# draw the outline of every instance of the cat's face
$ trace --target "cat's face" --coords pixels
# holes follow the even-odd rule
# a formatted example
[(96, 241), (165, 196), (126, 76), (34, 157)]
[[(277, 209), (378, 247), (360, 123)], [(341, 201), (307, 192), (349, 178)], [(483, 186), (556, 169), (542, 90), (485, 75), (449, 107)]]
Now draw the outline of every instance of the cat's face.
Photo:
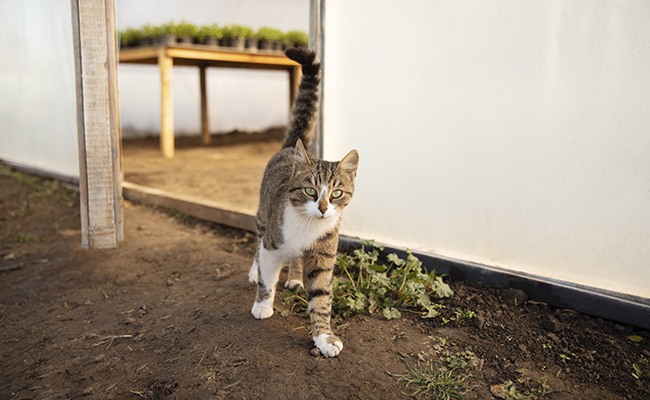
[(357, 151), (353, 150), (339, 162), (333, 162), (311, 159), (307, 154), (300, 140), (296, 146), (294, 171), (291, 179), (289, 197), (292, 206), (302, 215), (308, 218), (319, 219), (323, 220), (340, 217), (342, 210), (350, 203), (354, 190), (354, 181), (358, 167), (359, 157)]

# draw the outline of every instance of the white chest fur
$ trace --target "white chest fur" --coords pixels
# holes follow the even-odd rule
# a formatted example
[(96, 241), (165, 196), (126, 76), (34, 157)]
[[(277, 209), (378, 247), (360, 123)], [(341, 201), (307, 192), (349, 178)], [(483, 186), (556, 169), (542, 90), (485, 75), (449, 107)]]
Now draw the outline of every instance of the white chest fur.
[(340, 214), (335, 212), (333, 216), (325, 218), (318, 218), (308, 212), (302, 207), (294, 207), (288, 202), (284, 210), (284, 215), (282, 228), (283, 232), (284, 243), (279, 250), (284, 253), (290, 258), (294, 258), (300, 256), (303, 250), (307, 249), (317, 240), (336, 228), (340, 218)]

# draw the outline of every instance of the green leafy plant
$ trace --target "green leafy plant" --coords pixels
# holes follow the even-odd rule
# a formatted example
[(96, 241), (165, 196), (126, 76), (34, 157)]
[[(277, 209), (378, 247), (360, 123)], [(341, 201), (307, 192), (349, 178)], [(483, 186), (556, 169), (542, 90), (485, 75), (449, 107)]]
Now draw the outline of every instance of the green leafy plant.
[(221, 39), (223, 38), (223, 32), (219, 26), (215, 23), (209, 25), (203, 25), (198, 28), (197, 33), (197, 37), (201, 42), (205, 42), (206, 39), (210, 37), (212, 38)]
[(172, 21), (170, 21), (158, 27), (157, 28), (157, 34), (160, 36), (171, 35), (175, 36), (178, 34), (177, 29), (177, 25)]
[(196, 25), (189, 23), (184, 20), (181, 21), (181, 22), (175, 25), (175, 34), (179, 37), (185, 37), (189, 36), (192, 37), (196, 36), (197, 30), (197, 29)]
[[(388, 266), (378, 262), (380, 246), (375, 246), (374, 241), (362, 241), (362, 249), (357, 249), (351, 254), (338, 254), (337, 263), (342, 272), (341, 277), (334, 277), (334, 290), (333, 310), (335, 314), (345, 317), (357, 313), (367, 312), (371, 314), (379, 309), (386, 319), (394, 319), (402, 317), (400, 310), (419, 314), (424, 318), (432, 318), (439, 315), (438, 309), (444, 307), (431, 301), (431, 298), (449, 297), (453, 295), (451, 288), (438, 276), (433, 272), (425, 272), (422, 268), (422, 263), (408, 250), (406, 260), (400, 258), (394, 253), (387, 256)], [(368, 246), (372, 251), (365, 251)]]
[(157, 27), (150, 24), (146, 24), (142, 26), (142, 27), (139, 31), (140, 35), (140, 39), (152, 39), (155, 37), (159, 36), (159, 32)]
[[(386, 319), (397, 319), (401, 317), (401, 312), (409, 312), (418, 314), (425, 318), (432, 318), (439, 315), (438, 309), (444, 307), (433, 302), (432, 298), (450, 297), (454, 294), (449, 285), (433, 272), (427, 272), (422, 269), (422, 263), (408, 250), (406, 260), (399, 258), (395, 253), (387, 256), (388, 265), (379, 262), (379, 252), (383, 247), (374, 245), (374, 241), (362, 241), (362, 249), (357, 249), (351, 254), (337, 254), (337, 264), (341, 275), (333, 277), (333, 296), (332, 313), (335, 321), (355, 314), (381, 312)], [(293, 291), (285, 290), (284, 304), (292, 304), (291, 309), (297, 313), (307, 315), (307, 301), (299, 295), (298, 289)]]
[(133, 46), (137, 45), (142, 33), (139, 29), (129, 28), (120, 32), (120, 42), (123, 47)]
[(244, 38), (253, 37), (254, 32), (251, 28), (236, 24), (232, 24), (222, 28), (223, 37), (232, 38)]
[(259, 40), (274, 41), (278, 41), (282, 39), (283, 33), (279, 30), (272, 28), (264, 26), (264, 27), (259, 28), (255, 35)]
[(308, 44), (309, 36), (306, 32), (297, 30), (291, 30), (282, 35), (282, 40), (286, 46), (292, 44), (295, 46), (304, 46)]

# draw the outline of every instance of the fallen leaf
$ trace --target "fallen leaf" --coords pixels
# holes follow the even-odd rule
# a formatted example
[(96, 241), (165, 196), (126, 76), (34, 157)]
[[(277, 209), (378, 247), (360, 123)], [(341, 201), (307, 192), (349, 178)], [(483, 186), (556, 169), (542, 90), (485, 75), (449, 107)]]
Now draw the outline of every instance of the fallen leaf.
[(498, 384), (497, 384), (490, 387), (490, 392), (495, 396), (499, 398), (505, 398), (503, 388)]
[(630, 341), (632, 341), (636, 343), (639, 343), (643, 341), (644, 339), (643, 337), (635, 335), (632, 335), (627, 337)]

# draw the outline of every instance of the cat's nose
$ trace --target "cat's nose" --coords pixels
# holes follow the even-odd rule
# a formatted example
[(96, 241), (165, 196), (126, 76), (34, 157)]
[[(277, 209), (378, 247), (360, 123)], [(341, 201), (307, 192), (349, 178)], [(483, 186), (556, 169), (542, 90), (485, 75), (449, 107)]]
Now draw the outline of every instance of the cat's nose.
[(327, 210), (328, 209), (327, 206), (320, 206), (320, 204), (318, 208), (319, 210), (322, 214), (326, 214), (325, 213)]

